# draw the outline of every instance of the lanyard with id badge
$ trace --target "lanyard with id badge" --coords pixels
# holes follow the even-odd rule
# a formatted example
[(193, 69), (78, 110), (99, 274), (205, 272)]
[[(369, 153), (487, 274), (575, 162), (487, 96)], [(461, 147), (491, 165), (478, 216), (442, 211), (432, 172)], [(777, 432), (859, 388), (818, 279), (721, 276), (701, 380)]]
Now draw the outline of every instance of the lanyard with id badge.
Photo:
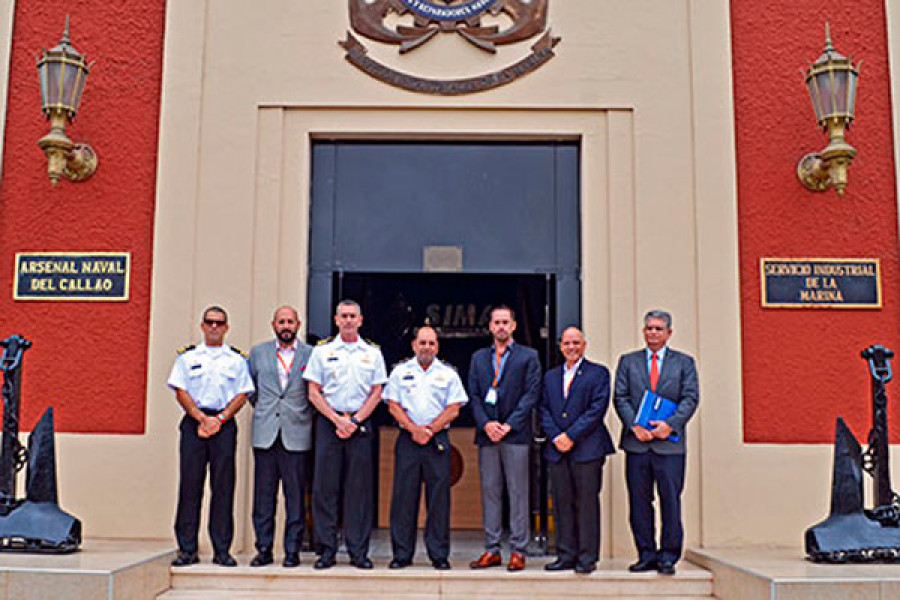
[(497, 388), (505, 362), (505, 354), (501, 354), (497, 349), (495, 356), (495, 360), (493, 365), (494, 369), (494, 377), (492, 383), (492, 385), (487, 392), (485, 398), (485, 404), (491, 406), (496, 406), (498, 399)]

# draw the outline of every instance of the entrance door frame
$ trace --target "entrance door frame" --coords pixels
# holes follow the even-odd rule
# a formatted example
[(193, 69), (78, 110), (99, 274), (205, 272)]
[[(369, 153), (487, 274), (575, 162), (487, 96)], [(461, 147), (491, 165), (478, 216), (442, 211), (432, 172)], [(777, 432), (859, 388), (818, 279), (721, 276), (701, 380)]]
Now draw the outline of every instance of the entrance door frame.
[[(638, 208), (635, 201), (636, 169), (634, 158), (635, 123), (632, 109), (623, 106), (550, 108), (452, 106), (428, 108), (413, 105), (388, 108), (365, 106), (287, 105), (260, 105), (257, 115), (252, 237), (250, 313), (259, 316), (250, 327), (249, 337), (260, 340), (270, 335), (271, 307), (288, 301), (306, 315), (309, 268), (309, 223), (312, 141), (316, 139), (437, 140), (580, 140), (581, 294), (581, 324), (589, 340), (588, 356), (612, 366), (616, 352), (640, 345), (638, 326), (644, 299), (638, 297), (638, 244), (636, 239)], [(602, 517), (604, 556), (628, 556), (633, 548), (627, 521), (623, 460), (613, 456), (605, 468)], [(700, 478), (689, 478), (685, 495), (686, 544), (700, 538), (699, 517)], [(689, 452), (690, 472), (700, 472), (700, 452)], [(614, 436), (619, 432), (618, 420), (611, 416), (607, 420)]]

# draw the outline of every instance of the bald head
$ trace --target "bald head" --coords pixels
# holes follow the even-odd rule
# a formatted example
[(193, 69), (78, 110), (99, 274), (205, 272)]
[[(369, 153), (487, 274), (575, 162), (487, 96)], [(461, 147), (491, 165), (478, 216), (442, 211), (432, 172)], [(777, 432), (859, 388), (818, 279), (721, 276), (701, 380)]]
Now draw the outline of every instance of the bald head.
[(280, 307), (274, 312), (272, 324), (273, 330), (280, 345), (285, 347), (292, 345), (295, 341), (300, 324), (299, 316), (297, 312), (293, 307), (284, 305)]
[(417, 330), (416, 336), (412, 343), (412, 348), (419, 363), (424, 368), (429, 367), (438, 353), (439, 345), (436, 330), (429, 326), (423, 326)]
[(570, 326), (563, 331), (560, 342), (560, 350), (566, 361), (567, 366), (571, 367), (584, 356), (587, 344), (585, 337), (582, 331), (576, 327)]

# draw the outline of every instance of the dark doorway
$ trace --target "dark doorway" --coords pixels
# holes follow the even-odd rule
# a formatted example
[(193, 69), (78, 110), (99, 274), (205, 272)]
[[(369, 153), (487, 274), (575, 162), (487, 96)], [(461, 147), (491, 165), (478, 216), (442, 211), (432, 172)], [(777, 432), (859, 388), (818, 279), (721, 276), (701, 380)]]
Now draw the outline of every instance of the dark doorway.
[[(486, 327), (490, 306), (509, 304), (517, 313), (516, 341), (537, 348), (546, 369), (556, 355), (554, 339), (564, 325), (580, 323), (580, 267), (579, 142), (573, 141), (506, 142), (386, 141), (314, 140), (313, 147), (307, 328), (312, 338), (332, 335), (334, 305), (344, 297), (360, 302), (364, 316), (362, 334), (380, 345), (388, 367), (411, 354), (412, 329), (427, 322), (439, 329), (442, 358), (456, 367), (465, 383), (471, 352), (491, 342)], [(535, 540), (546, 550), (547, 514), (546, 472), (539, 451), (542, 441), (536, 427), (532, 492)], [(471, 498), (455, 493), (454, 504), (480, 514), (477, 488)], [(473, 422), (468, 411), (456, 423), (459, 433)]]

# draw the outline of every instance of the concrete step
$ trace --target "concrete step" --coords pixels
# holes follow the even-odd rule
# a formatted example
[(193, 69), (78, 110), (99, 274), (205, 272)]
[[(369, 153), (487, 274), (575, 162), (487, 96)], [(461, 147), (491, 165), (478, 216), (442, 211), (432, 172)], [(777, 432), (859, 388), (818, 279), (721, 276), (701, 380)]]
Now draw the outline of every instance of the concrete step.
[[(284, 592), (233, 591), (223, 590), (212, 591), (204, 590), (173, 590), (158, 596), (158, 600), (359, 600), (360, 595), (334, 593), (326, 595), (313, 595), (303, 592)], [(428, 595), (404, 595), (392, 596), (398, 600), (491, 600), (497, 596), (470, 595), (464, 596), (440, 594), (430, 594)], [(715, 600), (712, 596), (706, 595), (700, 596), (642, 595), (640, 596), (621, 596), (629, 600)], [(500, 596), (504, 600), (510, 599), (514, 596)], [(377, 592), (373, 597), (378, 598)], [(596, 596), (602, 598), (605, 596)]]
[(304, 555), (303, 565), (288, 570), (279, 566), (252, 568), (247, 565), (249, 557), (239, 557), (240, 567), (225, 568), (204, 564), (172, 570), (171, 590), (159, 596), (159, 600), (198, 600), (203, 597), (212, 600), (283, 600), (289, 598), (304, 600), (324, 599), (339, 600), (364, 597), (403, 600), (445, 599), (449, 600), (514, 599), (542, 600), (602, 598), (693, 600), (712, 598), (712, 574), (683, 560), (675, 576), (667, 577), (652, 573), (629, 574), (626, 560), (601, 561), (596, 572), (586, 576), (572, 573), (548, 573), (541, 568), (547, 560), (530, 561), (527, 570), (510, 574), (500, 568), (474, 571), (459, 563), (450, 571), (436, 571), (426, 564), (417, 564), (402, 570), (389, 570), (385, 560), (375, 560), (375, 570), (365, 571), (342, 564), (322, 572), (312, 569), (313, 557)]

